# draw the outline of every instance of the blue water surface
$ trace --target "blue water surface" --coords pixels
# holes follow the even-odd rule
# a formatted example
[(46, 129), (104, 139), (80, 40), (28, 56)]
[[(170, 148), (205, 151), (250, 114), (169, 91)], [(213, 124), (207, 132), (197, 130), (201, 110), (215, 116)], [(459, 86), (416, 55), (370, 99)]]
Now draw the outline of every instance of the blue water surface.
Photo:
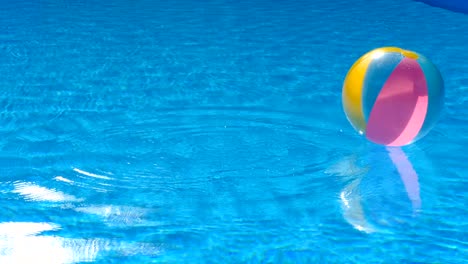
[[(468, 133), (468, 15), (408, 0), (317, 0), (313, 1), (259, 0), (180, 0), (168, 1), (146, 0), (72, 0), (4, 1), (0, 13), (0, 263), (396, 263), (465, 263), (468, 258), (468, 167), (467, 161)], [(444, 112), (436, 126), (426, 137), (408, 147), (387, 149), (368, 142), (354, 130), (346, 119), (341, 106), (342, 83), (350, 66), (364, 53), (381, 46), (397, 46), (424, 54), (438, 66), (445, 80), (446, 95)]]

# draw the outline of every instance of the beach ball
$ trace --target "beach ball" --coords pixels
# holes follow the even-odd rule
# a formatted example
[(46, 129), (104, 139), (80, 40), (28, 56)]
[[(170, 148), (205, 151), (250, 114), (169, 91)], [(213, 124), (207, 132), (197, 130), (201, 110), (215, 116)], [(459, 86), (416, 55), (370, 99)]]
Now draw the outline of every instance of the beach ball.
[(444, 104), (444, 88), (443, 79), (438, 69), (432, 62), (421, 54), (396, 47), (383, 47), (371, 51), (365, 54), (354, 63), (348, 72), (344, 81), (342, 93), (342, 100), (344, 111), (351, 125), (362, 135), (374, 143), (387, 146), (402, 146), (410, 144), (424, 137), (434, 126), (438, 120)]

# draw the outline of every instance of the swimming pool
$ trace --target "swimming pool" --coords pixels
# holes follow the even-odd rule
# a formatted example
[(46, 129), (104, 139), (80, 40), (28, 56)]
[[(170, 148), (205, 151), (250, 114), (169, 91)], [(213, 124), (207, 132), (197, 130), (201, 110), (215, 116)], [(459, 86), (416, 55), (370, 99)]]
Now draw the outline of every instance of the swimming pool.
[[(2, 173), (0, 180), (0, 263), (435, 263), (463, 263), (468, 257), (467, 187), (468, 105), (468, 52), (468, 16), (413, 1), (323, 1), (228, 1), (150, 1), (45, 0), (4, 2), (0, 14), (1, 155)], [(423, 53), (438, 66), (445, 80), (446, 92), (444, 113), (437, 125), (424, 139), (404, 148), (386, 149), (367, 142), (352, 129), (341, 108), (341, 88), (347, 69), (365, 52), (380, 46), (397, 46)]]

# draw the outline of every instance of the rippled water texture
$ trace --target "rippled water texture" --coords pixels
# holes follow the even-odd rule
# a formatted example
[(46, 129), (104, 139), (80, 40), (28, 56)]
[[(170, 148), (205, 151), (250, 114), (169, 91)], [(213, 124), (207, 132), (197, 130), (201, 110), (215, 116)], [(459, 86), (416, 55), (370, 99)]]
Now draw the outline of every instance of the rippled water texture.
[[(467, 187), (468, 105), (468, 52), (468, 16), (412, 1), (291, 1), (145, 1), (48, 1), (3, 1), (0, 11), (0, 263), (334, 263), (461, 263), (468, 258)], [(446, 107), (442, 118), (432, 132), (416, 144), (400, 149), (386, 149), (367, 142), (351, 128), (341, 108), (341, 88), (346, 72), (356, 59), (372, 48), (392, 45), (421, 52), (439, 66), (446, 83)]]

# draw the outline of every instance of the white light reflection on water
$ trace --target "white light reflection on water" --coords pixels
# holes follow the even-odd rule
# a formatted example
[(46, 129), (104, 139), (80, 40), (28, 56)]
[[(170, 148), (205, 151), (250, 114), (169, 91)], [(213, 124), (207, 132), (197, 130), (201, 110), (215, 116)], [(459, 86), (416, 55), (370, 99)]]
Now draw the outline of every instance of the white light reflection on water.
[(17, 182), (13, 184), (15, 189), (11, 192), (21, 195), (25, 200), (34, 201), (38, 201), (61, 202), (76, 202), (83, 201), (83, 199), (76, 198), (75, 196), (66, 194), (60, 191), (55, 190), (40, 186), (32, 183), (26, 182)]
[(72, 239), (68, 239), (56, 236), (49, 236), (39, 235), (43, 232), (60, 230), (60, 226), (50, 223), (22, 222), (5, 222), (0, 224), (0, 263), (36, 263), (59, 264), (65, 264), (81, 262), (90, 262), (94, 261), (103, 243), (98, 240)]
[[(104, 257), (110, 254), (116, 257), (154, 257), (160, 255), (162, 245), (137, 241), (130, 241), (119, 239), (92, 237), (67, 237), (59, 236), (56, 232), (68, 232), (65, 226), (54, 222), (34, 222), (29, 219), (24, 222), (0, 222), (0, 263), (12, 264), (23, 263), (66, 264), (92, 262), (96, 261), (99, 257)], [(90, 205), (85, 202), (86, 199), (69, 194), (55, 188), (41, 186), (37, 183), (26, 181), (17, 181), (5, 184), (10, 191), (4, 193), (11, 193), (21, 197), (26, 203), (40, 203), (45, 202), (53, 207), (61, 203), (63, 209), (72, 210), (85, 216), (98, 215), (101, 219), (95, 223), (102, 223), (112, 227), (157, 226), (157, 222), (151, 222), (146, 219), (147, 214), (153, 210), (137, 207), (114, 205)], [(62, 176), (55, 176), (53, 180), (76, 186), (85, 186), (74, 178), (69, 179)], [(77, 174), (107, 180), (112, 178), (72, 168)], [(51, 219), (55, 216), (51, 215)]]
[(90, 177), (101, 179), (107, 180), (111, 180), (113, 178), (107, 177), (109, 176), (101, 175), (85, 171), (78, 168), (73, 168), (73, 172), (74, 171), (82, 175), (84, 175)]
[(76, 211), (82, 213), (100, 216), (103, 222), (111, 226), (140, 226), (138, 225), (149, 226), (158, 225), (158, 223), (149, 221), (145, 218), (146, 214), (150, 212), (150, 209), (134, 207), (126, 206), (102, 205), (104, 206), (95, 206), (81, 207), (75, 208)]
[(93, 239), (67, 238), (51, 235), (44, 235), (41, 233), (61, 230), (60, 226), (52, 223), (38, 222), (4, 222), (0, 224), (0, 263), (5, 264), (67, 264), (93, 262), (97, 260), (99, 256), (103, 257), (106, 253), (113, 252), (118, 256), (123, 256), (128, 257), (142, 255), (154, 257), (160, 255), (162, 250), (160, 245), (155, 245), (150, 243), (128, 242), (94, 238)]

